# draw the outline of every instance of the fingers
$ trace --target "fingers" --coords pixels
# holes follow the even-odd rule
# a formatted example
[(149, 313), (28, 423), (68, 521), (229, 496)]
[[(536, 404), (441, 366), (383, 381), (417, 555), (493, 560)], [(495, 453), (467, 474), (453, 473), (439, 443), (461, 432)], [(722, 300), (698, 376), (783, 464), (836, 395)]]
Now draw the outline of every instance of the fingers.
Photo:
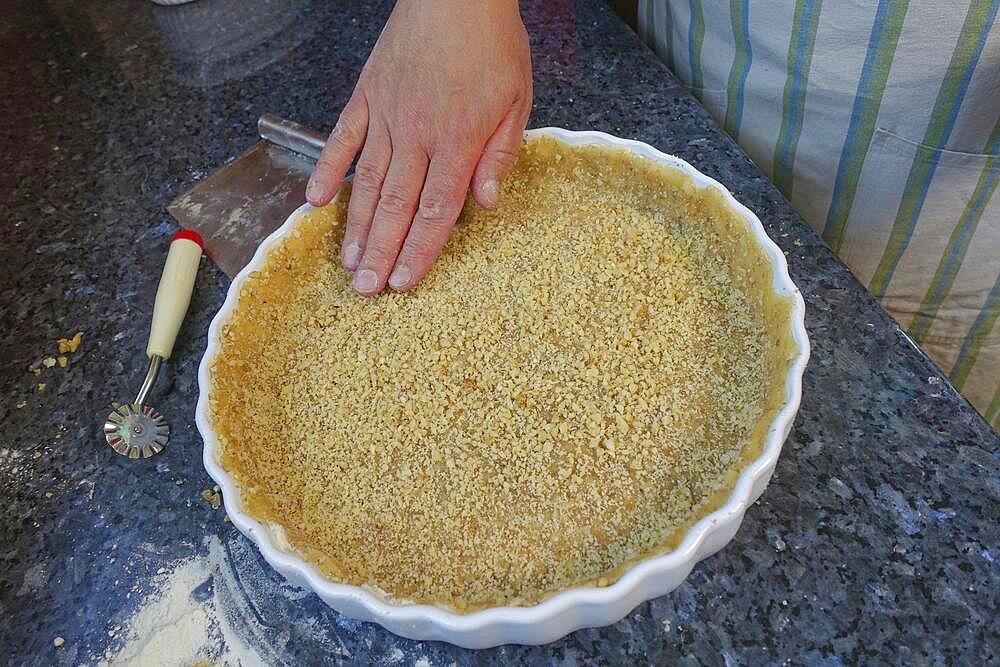
[(496, 205), (499, 194), (500, 183), (514, 165), (522, 142), (524, 130), (530, 110), (530, 105), (524, 105), (526, 109), (519, 106), (512, 107), (488, 141), (476, 167), (472, 180), (472, 192), (478, 204), (485, 208), (491, 208)]
[(476, 162), (476, 152), (471, 152), (465, 155), (454, 153), (434, 156), (431, 160), (417, 211), (392, 273), (388, 281), (391, 288), (398, 291), (404, 291), (412, 287), (425, 276), (440, 253), (462, 209)]
[(380, 194), (362, 258), (354, 275), (352, 283), (355, 290), (365, 296), (375, 295), (383, 290), (414, 217), (427, 171), (428, 159), (424, 151), (414, 145), (404, 145), (394, 148), (391, 161)]
[(354, 271), (358, 266), (364, 253), (373, 219), (392, 156), (391, 141), (387, 131), (380, 125), (373, 123), (355, 169), (344, 236), (341, 249), (341, 260), (347, 270)]
[(306, 200), (314, 206), (323, 206), (329, 203), (339, 188), (348, 169), (365, 140), (368, 127), (368, 108), (364, 95), (355, 93), (344, 108), (337, 123), (329, 136), (313, 171), (306, 189)]

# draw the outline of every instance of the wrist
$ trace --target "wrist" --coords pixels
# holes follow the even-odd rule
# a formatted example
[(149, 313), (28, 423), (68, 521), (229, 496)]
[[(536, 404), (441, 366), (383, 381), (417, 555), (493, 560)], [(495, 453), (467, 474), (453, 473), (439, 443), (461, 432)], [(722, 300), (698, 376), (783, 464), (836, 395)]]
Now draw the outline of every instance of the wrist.
[(408, 11), (417, 11), (426, 12), (443, 11), (456, 18), (470, 16), (476, 16), (488, 19), (493, 18), (499, 18), (513, 14), (520, 18), (519, 4), (518, 0), (397, 0), (395, 7), (399, 9), (404, 8)]

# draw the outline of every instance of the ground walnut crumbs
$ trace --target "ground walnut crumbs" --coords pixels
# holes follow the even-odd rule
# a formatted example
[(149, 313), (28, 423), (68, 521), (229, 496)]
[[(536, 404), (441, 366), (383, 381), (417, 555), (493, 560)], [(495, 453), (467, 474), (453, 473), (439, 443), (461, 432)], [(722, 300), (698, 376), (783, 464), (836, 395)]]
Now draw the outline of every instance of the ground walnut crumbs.
[(284, 527), (289, 543), (336, 581), (377, 587), (398, 598), (466, 610), (504, 604), (529, 604), (574, 584), (609, 584), (635, 559), (666, 549), (730, 487), (745, 457), (757, 455), (774, 391), (789, 355), (768, 332), (786, 327), (790, 305), (768, 293), (771, 271), (744, 223), (715, 194), (699, 191), (679, 172), (607, 147), (571, 148), (549, 138), (527, 143), (494, 212), (469, 204), (429, 277), (414, 292), (363, 299), (353, 293), (337, 256), (347, 207), (343, 201), (308, 215), (244, 285), (212, 369), (211, 411), (227, 468), (240, 484), (248, 512)]

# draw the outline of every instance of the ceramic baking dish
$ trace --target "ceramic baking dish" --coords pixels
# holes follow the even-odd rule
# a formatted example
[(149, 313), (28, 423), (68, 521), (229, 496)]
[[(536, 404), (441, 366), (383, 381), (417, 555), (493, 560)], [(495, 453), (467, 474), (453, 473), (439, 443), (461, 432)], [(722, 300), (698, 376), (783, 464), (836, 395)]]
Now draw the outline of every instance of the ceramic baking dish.
[(219, 349), (219, 332), (237, 304), (242, 285), (251, 272), (260, 269), (268, 252), (292, 232), (308, 204), (295, 211), (280, 228), (262, 242), (250, 263), (233, 280), (226, 299), (209, 328), (207, 348), (199, 369), (199, 398), (195, 420), (204, 440), (204, 465), (222, 491), (226, 510), (233, 524), (258, 546), (266, 561), (289, 580), (312, 591), (337, 611), (353, 618), (375, 622), (397, 634), (418, 640), (440, 640), (470, 648), (485, 648), (507, 643), (540, 644), (552, 641), (580, 628), (602, 626), (616, 622), (644, 601), (663, 595), (678, 587), (697, 562), (721, 549), (735, 534), (748, 507), (761, 495), (773, 472), (784, 441), (788, 435), (800, 402), (802, 377), (809, 355), (809, 341), (804, 327), (804, 301), (789, 276), (784, 254), (767, 236), (759, 219), (716, 181), (703, 175), (680, 158), (667, 155), (645, 144), (593, 131), (576, 132), (557, 128), (527, 130), (526, 139), (549, 135), (572, 145), (593, 144), (612, 145), (675, 168), (689, 176), (698, 188), (714, 188), (724, 194), (725, 201), (742, 216), (773, 265), (773, 290), (793, 298), (790, 333), (796, 349), (784, 381), (784, 402), (768, 429), (761, 455), (744, 467), (726, 503), (693, 525), (675, 550), (640, 561), (610, 586), (571, 588), (532, 606), (492, 608), (463, 614), (430, 605), (391, 601), (373, 589), (333, 582), (292, 551), (279, 527), (263, 524), (244, 511), (238, 486), (221, 466), (219, 445), (209, 416), (210, 368)]

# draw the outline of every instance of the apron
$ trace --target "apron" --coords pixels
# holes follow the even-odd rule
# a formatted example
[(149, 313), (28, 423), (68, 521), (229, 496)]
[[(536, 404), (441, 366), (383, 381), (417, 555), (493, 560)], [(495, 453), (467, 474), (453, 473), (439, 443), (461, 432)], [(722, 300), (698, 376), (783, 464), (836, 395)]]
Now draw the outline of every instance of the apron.
[(1000, 176), (1000, 0), (943, 0), (935, 2), (900, 0), (797, 0), (793, 3), (762, 0), (638, 0), (638, 30), (649, 45), (736, 140), (881, 303), (994, 427), (1000, 429), (1000, 197), (996, 192)]

